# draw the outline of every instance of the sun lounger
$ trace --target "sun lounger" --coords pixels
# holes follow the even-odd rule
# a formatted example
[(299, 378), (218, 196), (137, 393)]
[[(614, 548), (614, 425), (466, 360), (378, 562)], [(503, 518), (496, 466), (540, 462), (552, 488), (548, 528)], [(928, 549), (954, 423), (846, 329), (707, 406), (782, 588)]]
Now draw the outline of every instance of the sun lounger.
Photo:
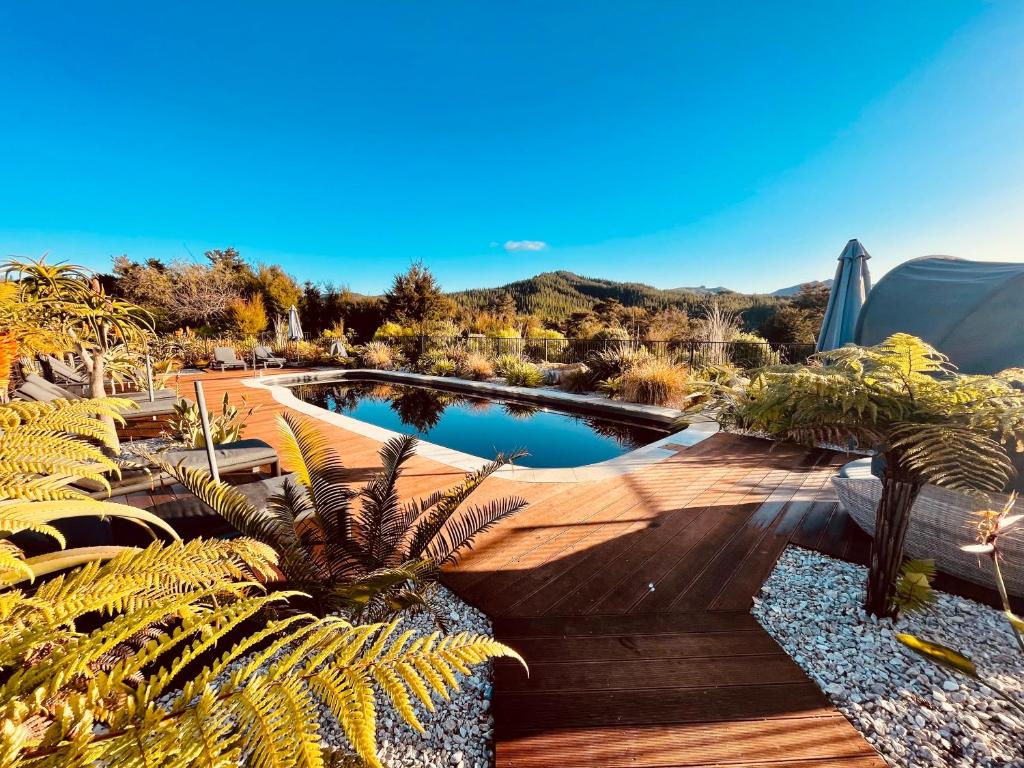
[[(973, 543), (974, 534), (971, 526), (973, 513), (982, 509), (1000, 508), (1009, 500), (1005, 494), (990, 494), (990, 501), (931, 485), (925, 485), (912, 508), (905, 544), (906, 557), (913, 559), (933, 559), (939, 571), (991, 588), (995, 587), (991, 565), (987, 559), (961, 551), (960, 546)], [(841, 505), (860, 528), (871, 536), (874, 532), (876, 510), (881, 496), (882, 482), (871, 473), (871, 458), (849, 462), (832, 481)], [(1015, 527), (1000, 537), (1001, 566), (1008, 590), (1013, 595), (1024, 596), (1024, 527)], [(1024, 501), (1017, 501), (1016, 512), (1024, 512)]]
[(64, 361), (52, 355), (43, 355), (39, 357), (39, 361), (44, 370), (49, 370), (53, 377), (53, 381), (58, 384), (81, 386), (88, 386), (89, 381), (86, 375), (78, 371)]
[[(219, 472), (225, 474), (266, 467), (275, 477), (280, 475), (280, 463), (276, 450), (264, 441), (257, 439), (245, 439), (216, 446), (215, 457)], [(110, 477), (111, 489), (109, 493), (102, 485), (93, 481), (79, 480), (72, 486), (86, 492), (94, 498), (105, 498), (109, 495), (117, 496), (161, 487), (175, 482), (173, 477), (156, 467), (123, 470), (120, 478)], [(157, 456), (169, 464), (208, 469), (208, 457), (205, 448), (189, 449), (177, 448), (162, 452)]]
[(262, 363), (265, 368), (272, 366), (283, 368), (287, 361), (284, 357), (275, 356), (270, 348), (263, 346), (256, 346), (254, 349), (254, 358), (256, 363)]
[(234, 349), (229, 347), (215, 347), (210, 365), (211, 368), (222, 371), (232, 369), (247, 369), (247, 363), (238, 357)]
[[(63, 361), (51, 355), (39, 357), (40, 364), (52, 374), (54, 383), (72, 393), (84, 395), (89, 385), (87, 377)], [(111, 393), (115, 396), (139, 402), (150, 399), (147, 391), (122, 391)], [(177, 396), (173, 390), (165, 388), (156, 388), (154, 392), (154, 400), (173, 398)]]
[[(18, 399), (41, 402), (50, 402), (62, 399), (81, 399), (81, 396), (44, 379), (36, 374), (26, 374), (24, 383), (15, 390), (14, 397)], [(162, 397), (150, 403), (147, 396), (143, 398), (131, 397), (138, 407), (121, 412), (125, 420), (132, 420), (173, 414), (176, 402), (180, 399), (173, 394), (169, 397)]]

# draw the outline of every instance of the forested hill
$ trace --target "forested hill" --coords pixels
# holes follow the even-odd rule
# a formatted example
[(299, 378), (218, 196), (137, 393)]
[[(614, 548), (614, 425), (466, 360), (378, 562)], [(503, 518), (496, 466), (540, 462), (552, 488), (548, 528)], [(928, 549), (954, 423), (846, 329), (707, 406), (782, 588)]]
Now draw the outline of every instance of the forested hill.
[[(660, 289), (644, 284), (585, 277), (567, 271), (545, 272), (534, 277), (494, 288), (473, 289), (450, 294), (463, 309), (482, 310), (495, 305), (507, 294), (513, 298), (518, 312), (533, 314), (544, 320), (559, 321), (578, 311), (589, 310), (602, 301), (616, 300), (625, 306), (638, 306), (651, 310), (677, 307), (692, 312), (708, 301), (708, 294), (688, 289)], [(723, 290), (717, 294), (718, 299), (727, 309), (743, 312), (747, 324), (755, 324), (781, 302), (779, 298), (762, 295), (746, 295)]]

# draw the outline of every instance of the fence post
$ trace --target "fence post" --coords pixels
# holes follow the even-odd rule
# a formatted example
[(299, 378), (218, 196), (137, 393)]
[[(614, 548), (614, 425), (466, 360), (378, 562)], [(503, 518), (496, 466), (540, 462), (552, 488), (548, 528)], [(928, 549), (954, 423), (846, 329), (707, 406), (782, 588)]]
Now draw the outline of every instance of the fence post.
[(692, 340), (688, 342), (689, 350), (689, 366), (692, 370), (694, 364), (694, 360), (695, 352), (694, 342)]
[(548, 345), (549, 341), (546, 337), (543, 341), (543, 350), (544, 362), (547, 363), (548, 361)]

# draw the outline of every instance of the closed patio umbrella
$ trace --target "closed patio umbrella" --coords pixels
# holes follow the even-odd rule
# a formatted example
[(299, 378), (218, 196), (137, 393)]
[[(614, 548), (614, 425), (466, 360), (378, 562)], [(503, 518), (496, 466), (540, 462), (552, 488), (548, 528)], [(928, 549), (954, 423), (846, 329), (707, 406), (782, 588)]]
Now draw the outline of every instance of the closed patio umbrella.
[(860, 311), (871, 288), (871, 281), (867, 263), (870, 256), (858, 239), (851, 239), (846, 245), (841, 254), (817, 342), (817, 351), (825, 351), (837, 348), (853, 341)]
[(303, 338), (303, 334), (296, 305), (292, 305), (288, 314), (288, 339), (291, 341), (301, 341)]
[[(297, 342), (303, 340), (303, 334), (297, 309), (294, 304), (289, 308), (288, 319), (288, 328), (287, 332), (289, 341)], [(300, 361), (300, 351), (298, 345), (296, 345), (296, 353), (295, 362), (297, 365)]]

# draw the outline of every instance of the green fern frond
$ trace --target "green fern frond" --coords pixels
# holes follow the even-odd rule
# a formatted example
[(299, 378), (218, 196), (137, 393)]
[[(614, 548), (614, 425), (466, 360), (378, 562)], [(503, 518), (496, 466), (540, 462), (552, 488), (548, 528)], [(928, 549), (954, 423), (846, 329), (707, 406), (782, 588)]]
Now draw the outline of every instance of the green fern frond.
[(897, 586), (896, 601), (901, 610), (908, 612), (917, 612), (923, 610), (934, 602), (937, 598), (931, 583), (936, 573), (935, 565), (933, 560), (910, 560), (903, 564)]

